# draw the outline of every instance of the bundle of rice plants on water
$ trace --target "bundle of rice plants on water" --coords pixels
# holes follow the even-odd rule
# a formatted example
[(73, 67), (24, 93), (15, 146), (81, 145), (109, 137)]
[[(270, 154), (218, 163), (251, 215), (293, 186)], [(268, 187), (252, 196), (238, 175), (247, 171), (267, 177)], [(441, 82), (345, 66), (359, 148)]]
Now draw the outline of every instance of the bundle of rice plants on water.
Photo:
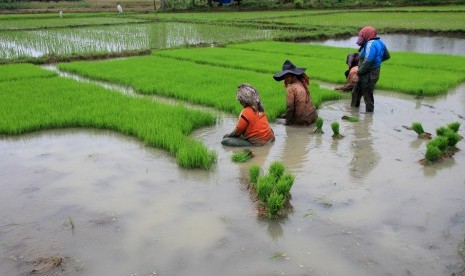
[[(268, 217), (273, 218), (277, 218), (280, 211), (284, 207), (291, 197), (290, 192), (292, 186), (295, 179), (294, 175), (287, 173), (283, 164), (275, 160), (270, 166), (267, 174), (259, 177), (260, 169), (258, 165), (250, 166), (249, 173), (251, 187), (255, 187), (255, 191), (258, 199), (262, 205), (267, 208)], [(254, 185), (254, 180), (257, 183)]]
[(427, 145), (427, 149), (425, 155), (425, 160), (430, 162), (434, 162), (441, 158), (443, 154), (440, 149), (436, 146), (428, 143)]
[(252, 185), (254, 185), (256, 184), (258, 179), (260, 175), (260, 167), (257, 165), (252, 165), (249, 169), (249, 180)]
[(316, 123), (316, 128), (314, 132), (317, 133), (322, 134), (325, 132), (322, 129), (323, 124), (324, 122), (322, 118), (320, 117), (318, 117), (315, 123)]
[(413, 130), (417, 133), (419, 138), (426, 139), (431, 139), (431, 134), (424, 131), (424, 130), (421, 123), (419, 122), (413, 122), (411, 128)]
[(247, 149), (244, 149), (244, 150), (234, 153), (231, 158), (232, 161), (238, 163), (242, 162), (246, 162), (252, 158), (254, 156), (251, 150)]
[(460, 127), (460, 123), (458, 122), (454, 122), (449, 124), (448, 123), (448, 128), (452, 130), (456, 133), (457, 133)]
[(345, 115), (340, 119), (346, 120), (350, 122), (359, 122), (359, 118), (351, 116), (347, 116)]
[(332, 124), (331, 122), (331, 127), (333, 132), (333, 136), (332, 134), (333, 139), (342, 139), (344, 136), (339, 133), (339, 123), (337, 122), (333, 122)]

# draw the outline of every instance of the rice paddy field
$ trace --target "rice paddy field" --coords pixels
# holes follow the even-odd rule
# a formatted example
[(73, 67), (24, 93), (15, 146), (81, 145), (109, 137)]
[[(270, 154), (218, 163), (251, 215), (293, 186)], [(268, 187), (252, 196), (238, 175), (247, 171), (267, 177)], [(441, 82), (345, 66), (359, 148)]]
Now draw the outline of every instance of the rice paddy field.
[[(388, 32), (425, 34), (431, 32), (461, 44), (465, 27), (463, 6), (438, 7), (410, 7), (364, 10), (315, 10), (218, 13), (65, 13), (63, 18), (50, 14), (0, 15), (0, 187), (0, 275), (279, 275), (465, 275), (465, 207), (464, 140), (458, 141), (455, 155), (429, 165), (423, 165), (428, 142), (406, 126), (418, 123), (435, 138), (437, 128), (453, 123), (461, 136), (465, 136), (465, 55), (455, 54), (445, 46), (445, 53), (414, 52), (408, 48), (391, 51), (391, 59), (382, 65), (380, 80), (376, 87), (374, 113), (350, 107), (350, 94), (333, 91), (334, 87), (344, 82), (346, 54), (357, 51), (355, 44), (335, 47), (300, 42), (302, 38), (346, 38), (356, 35), (359, 28), (368, 23), (379, 27), (382, 37)], [(235, 98), (236, 86), (245, 82), (257, 87), (277, 141), (262, 147), (250, 147), (252, 159), (244, 162), (233, 161), (245, 148), (231, 148), (220, 145), (223, 135), (233, 130), (242, 108)], [(290, 59), (299, 67), (305, 67), (311, 80), (310, 92), (323, 124), (317, 133), (315, 125), (305, 127), (285, 126), (276, 119), (285, 109), (285, 91), (282, 83), (273, 80), (272, 75), (280, 70), (285, 59)], [(282, 164), (294, 179), (285, 211), (276, 218), (263, 217), (257, 198), (250, 191), (250, 168), (261, 168), (261, 174), (275, 162)], [(338, 126), (339, 138), (333, 138), (334, 126)], [(110, 52), (120, 58), (103, 59)], [(77, 60), (49, 64), (51, 55), (54, 61)]]

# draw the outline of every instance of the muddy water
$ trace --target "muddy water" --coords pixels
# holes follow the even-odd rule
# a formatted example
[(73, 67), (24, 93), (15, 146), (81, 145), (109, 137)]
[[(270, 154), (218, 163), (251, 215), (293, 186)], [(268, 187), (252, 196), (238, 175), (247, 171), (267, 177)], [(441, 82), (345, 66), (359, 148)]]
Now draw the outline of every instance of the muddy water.
[[(465, 162), (465, 141), (459, 142), (460, 151), (452, 158), (433, 166), (423, 167), (416, 162), (423, 157), (426, 142), (417, 139), (416, 134), (401, 127), (416, 121), (422, 122), (425, 130), (433, 133), (437, 127), (455, 121), (462, 122), (461, 135), (465, 135), (465, 85), (445, 96), (420, 100), (397, 93), (377, 91), (375, 97), (375, 114), (367, 114), (350, 108), (348, 100), (324, 104), (318, 112), (325, 122), (323, 135), (315, 135), (311, 127), (301, 128), (272, 124), (277, 138), (274, 144), (253, 150), (256, 156), (247, 164), (235, 164), (229, 160), (235, 149), (219, 145), (222, 135), (234, 128), (236, 117), (224, 114), (217, 125), (196, 131), (193, 135), (218, 152), (218, 163), (211, 172), (178, 168), (174, 159), (162, 151), (146, 147), (140, 141), (113, 132), (79, 129), (48, 131), (0, 139), (0, 180), (0, 275), (26, 275), (33, 267), (32, 261), (40, 257), (65, 256), (63, 275), (409, 275), (450, 275), (461, 262), (457, 249), (463, 239), (465, 220), (465, 174), (462, 167)], [(297, 177), (291, 192), (294, 211), (285, 219), (274, 221), (257, 218), (255, 207), (244, 187), (243, 181), (251, 164), (258, 164), (265, 168), (274, 160), (281, 160)], [(346, 137), (338, 141), (332, 140), (330, 124), (339, 120), (341, 133)], [(360, 117), (358, 124), (341, 121), (342, 114)]]
[[(402, 34), (381, 34), (380, 36), (391, 51), (402, 51), (428, 53), (441, 53), (450, 54), (465, 55), (465, 39), (461, 38), (457, 38), (437, 36), (410, 35)], [(357, 48), (356, 42), (358, 37), (354, 36), (347, 39), (329, 39), (322, 42), (311, 42), (313, 43), (338, 47), (352, 47)]]

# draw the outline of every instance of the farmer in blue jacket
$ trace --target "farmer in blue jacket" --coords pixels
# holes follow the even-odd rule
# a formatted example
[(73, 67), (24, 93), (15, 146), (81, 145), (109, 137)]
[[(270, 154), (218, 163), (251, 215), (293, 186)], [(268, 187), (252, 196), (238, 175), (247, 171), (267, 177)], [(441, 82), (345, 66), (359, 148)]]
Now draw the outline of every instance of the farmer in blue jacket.
[(374, 112), (374, 99), (373, 94), (375, 85), (379, 79), (381, 63), (391, 57), (388, 50), (382, 40), (377, 36), (376, 31), (373, 27), (368, 26), (361, 29), (356, 43), (360, 46), (359, 52), (360, 52), (359, 58), (358, 71), (357, 76), (358, 74), (359, 79), (358, 83), (353, 87), (351, 106), (359, 108), (360, 104), (361, 98), (363, 95), (366, 107), (366, 112)]

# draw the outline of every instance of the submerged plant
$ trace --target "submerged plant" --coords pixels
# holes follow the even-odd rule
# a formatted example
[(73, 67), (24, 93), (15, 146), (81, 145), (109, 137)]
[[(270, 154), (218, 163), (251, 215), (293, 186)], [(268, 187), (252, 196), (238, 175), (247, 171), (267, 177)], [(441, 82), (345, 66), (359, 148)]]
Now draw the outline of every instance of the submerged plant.
[(358, 117), (348, 116), (345, 115), (341, 117), (343, 118), (341, 119), (349, 121), (350, 122), (359, 122), (359, 118)]
[(254, 185), (256, 184), (258, 179), (260, 175), (260, 167), (257, 165), (253, 165), (249, 167), (249, 179), (250, 183)]
[(238, 163), (242, 162), (246, 162), (248, 161), (254, 156), (251, 150), (247, 149), (244, 149), (244, 150), (234, 153), (231, 158), (232, 161)]
[(320, 117), (319, 116), (316, 120), (316, 129), (313, 131), (316, 133), (323, 134), (324, 132), (322, 128), (323, 126), (324, 120)]
[(339, 124), (338, 122), (335, 122), (331, 123), (331, 126), (333, 133), (332, 137), (335, 139), (342, 139), (344, 136), (340, 134), (339, 129)]

